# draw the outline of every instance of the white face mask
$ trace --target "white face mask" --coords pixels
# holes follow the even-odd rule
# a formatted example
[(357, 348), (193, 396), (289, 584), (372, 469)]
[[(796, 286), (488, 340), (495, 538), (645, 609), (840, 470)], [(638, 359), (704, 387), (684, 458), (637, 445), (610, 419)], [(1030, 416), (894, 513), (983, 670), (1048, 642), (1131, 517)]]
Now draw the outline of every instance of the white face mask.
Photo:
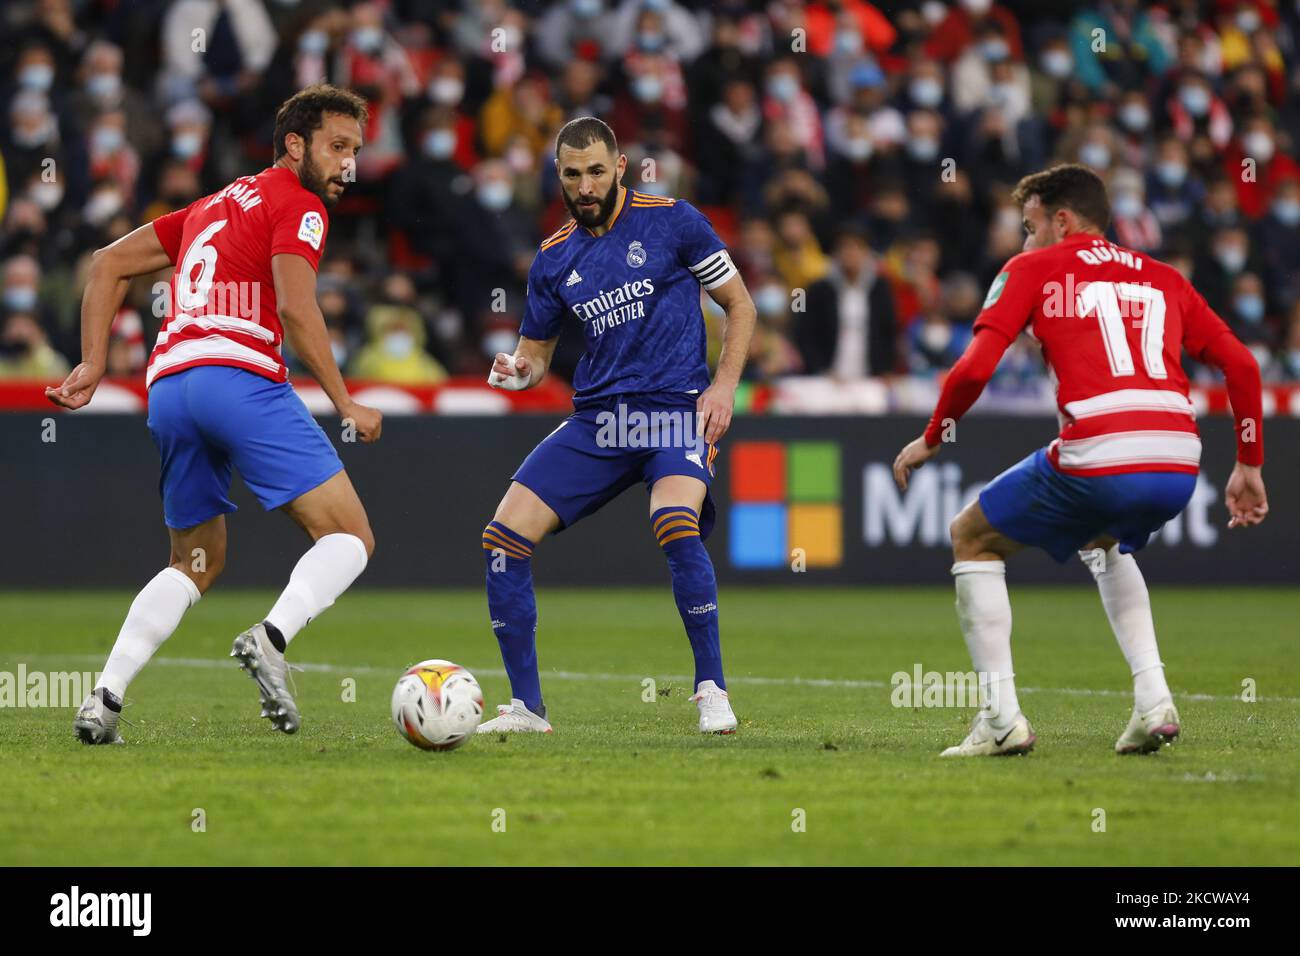
[(512, 190), (510, 184), (500, 181), (491, 181), (478, 187), (477, 194), (479, 201), (483, 206), (492, 211), (501, 211), (509, 206), (512, 198)]
[(927, 322), (921, 328), (921, 339), (924, 346), (932, 351), (941, 351), (949, 346), (952, 336), (952, 330), (949, 325), (942, 323), (933, 323)]
[(102, 102), (110, 102), (116, 99), (121, 90), (121, 79), (117, 74), (109, 73), (97, 73), (88, 78), (86, 84), (87, 93), (94, 98)]
[(382, 346), (385, 353), (390, 357), (396, 359), (403, 359), (409, 357), (414, 350), (415, 346), (414, 336), (408, 331), (402, 330), (395, 330), (387, 333), (383, 339)]
[(1050, 49), (1042, 55), (1042, 65), (1045, 72), (1050, 76), (1056, 79), (1063, 79), (1071, 74), (1073, 67), (1073, 58), (1067, 50), (1061, 49)]
[(29, 193), (30, 197), (43, 211), (48, 212), (58, 207), (62, 201), (64, 193), (62, 186), (54, 182), (39, 182), (32, 186)]
[(482, 347), (485, 354), (492, 357), (499, 353), (510, 355), (514, 352), (517, 342), (515, 334), (509, 331), (503, 330), (490, 333), (483, 338)]
[(1103, 144), (1097, 143), (1086, 143), (1080, 148), (1079, 155), (1080, 160), (1084, 165), (1103, 170), (1109, 166), (1111, 157), (1109, 148)]
[(464, 96), (464, 82), (456, 77), (438, 77), (431, 81), (429, 88), (430, 98), (437, 103), (450, 106), (458, 104)]
[(1135, 193), (1120, 193), (1115, 196), (1113, 203), (1113, 208), (1116, 215), (1123, 218), (1133, 218), (1139, 216), (1143, 207), (1142, 201)]
[(1273, 156), (1275, 148), (1273, 138), (1267, 132), (1257, 131), (1247, 134), (1243, 139), (1243, 146), (1247, 155), (1262, 163), (1268, 163)]
[(932, 108), (940, 104), (943, 98), (943, 86), (939, 81), (929, 77), (921, 77), (910, 82), (908, 90), (912, 99), (922, 106)]
[(87, 222), (96, 227), (103, 225), (122, 208), (121, 196), (117, 191), (101, 190), (93, 195), (84, 207), (84, 216)]

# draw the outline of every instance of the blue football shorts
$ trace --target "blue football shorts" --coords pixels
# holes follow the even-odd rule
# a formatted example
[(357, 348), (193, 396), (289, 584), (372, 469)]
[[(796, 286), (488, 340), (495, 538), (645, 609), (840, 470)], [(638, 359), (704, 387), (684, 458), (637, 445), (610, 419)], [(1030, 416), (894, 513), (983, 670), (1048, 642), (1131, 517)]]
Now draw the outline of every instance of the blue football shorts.
[(1063, 474), (1055, 469), (1042, 448), (996, 477), (978, 494), (981, 507), (990, 524), (1003, 535), (1023, 545), (1043, 549), (1062, 564), (1091, 541), (1105, 533), (1116, 539), (1123, 554), (1143, 549), (1152, 534), (1186, 507), (1197, 483), (1197, 475), (1177, 472), (1142, 472), (1090, 477)]
[(288, 383), (277, 383), (246, 370), (223, 366), (200, 366), (154, 380), (148, 396), (148, 427), (161, 455), (160, 489), (166, 526), (184, 530), (237, 509), (228, 497), (233, 467), (266, 510), (278, 508), (318, 486), (344, 468), (333, 445)]
[[(717, 448), (696, 435), (695, 398), (684, 401), (667, 396), (625, 396), (619, 399), (575, 411), (532, 451), (511, 478), (530, 489), (560, 517), (560, 531), (591, 514), (639, 481), (649, 489), (663, 476), (684, 475), (702, 480), (707, 487), (712, 484)], [(716, 508), (707, 490), (699, 518), (701, 538), (707, 538), (716, 520)]]

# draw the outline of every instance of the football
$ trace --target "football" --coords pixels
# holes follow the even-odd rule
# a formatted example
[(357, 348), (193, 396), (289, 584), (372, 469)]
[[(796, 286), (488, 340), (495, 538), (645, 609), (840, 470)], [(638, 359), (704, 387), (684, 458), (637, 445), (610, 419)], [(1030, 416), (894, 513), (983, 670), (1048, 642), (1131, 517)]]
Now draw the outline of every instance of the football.
[(404, 673), (395, 686), (391, 701), (391, 711), (394, 723), (401, 736), (415, 746), (425, 750), (453, 750), (465, 743), (474, 733), (481, 719), (484, 707), (483, 693), (475, 677), (465, 668), (445, 660), (430, 659), (413, 666)]

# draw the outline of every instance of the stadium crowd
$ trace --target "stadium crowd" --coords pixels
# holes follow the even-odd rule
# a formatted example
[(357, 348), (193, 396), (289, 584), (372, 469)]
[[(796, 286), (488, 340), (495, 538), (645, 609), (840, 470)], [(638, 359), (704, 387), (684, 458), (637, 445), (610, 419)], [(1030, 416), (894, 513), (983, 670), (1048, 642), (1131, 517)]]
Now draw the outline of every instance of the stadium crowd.
[[(1300, 4), (1289, 0), (1106, 0), (1102, 2), (684, 2), (680, 0), (361, 0), (19, 0), (0, 9), (0, 222), (0, 376), (59, 379), (79, 357), (78, 303), (91, 252), (142, 223), (270, 164), (274, 109), (295, 89), (324, 80), (362, 92), (372, 109), (355, 182), (335, 209), (318, 291), (341, 368), (357, 379), (434, 384), (450, 374), (485, 374), (494, 352), (514, 350), (528, 268), (540, 240), (567, 219), (551, 158), (554, 133), (567, 118), (590, 113), (609, 120), (629, 158), (627, 186), (690, 199), (710, 216), (740, 265), (761, 316), (747, 375), (760, 381), (812, 374), (847, 381), (891, 375), (935, 376), (959, 356), (992, 277), (1024, 241), (1019, 212), (1006, 198), (1018, 177), (1054, 161), (1082, 161), (1106, 177), (1112, 195), (1114, 240), (1176, 263), (1258, 357), (1266, 381), (1300, 381), (1300, 68)], [(140, 377), (161, 315), (151, 283), (138, 282), (115, 324), (109, 374)], [(1042, 381), (1043, 369), (1025, 343), (1003, 360), (1001, 381)], [(555, 369), (571, 370), (583, 346), (577, 329), (563, 337)]]

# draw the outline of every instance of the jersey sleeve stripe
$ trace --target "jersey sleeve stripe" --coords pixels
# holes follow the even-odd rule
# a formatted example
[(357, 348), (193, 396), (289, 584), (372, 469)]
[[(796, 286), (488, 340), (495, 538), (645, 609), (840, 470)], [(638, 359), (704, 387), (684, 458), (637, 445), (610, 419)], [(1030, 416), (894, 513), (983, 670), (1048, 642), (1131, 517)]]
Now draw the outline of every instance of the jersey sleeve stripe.
[(722, 249), (689, 268), (697, 280), (707, 291), (722, 285), (739, 272), (731, 259), (726, 249)]

